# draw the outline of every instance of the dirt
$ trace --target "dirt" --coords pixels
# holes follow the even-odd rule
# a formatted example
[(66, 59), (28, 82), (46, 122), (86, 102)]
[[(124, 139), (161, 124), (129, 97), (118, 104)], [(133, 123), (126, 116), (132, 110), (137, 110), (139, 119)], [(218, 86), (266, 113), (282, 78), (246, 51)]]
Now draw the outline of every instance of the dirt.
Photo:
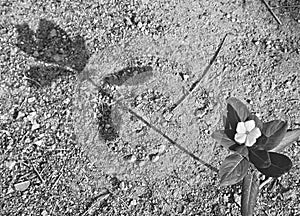
[[(234, 96), (246, 103), (251, 111), (265, 121), (276, 119), (288, 120), (290, 129), (299, 128), (300, 122), (299, 102), (300, 72), (300, 22), (299, 1), (273, 1), (269, 3), (283, 25), (278, 24), (261, 1), (198, 1), (144, 1), (88, 1), (83, 3), (64, 1), (35, 2), (29, 1), (1, 1), (0, 44), (0, 86), (1, 198), (1, 215), (236, 215), (240, 215), (240, 185), (224, 188), (220, 186), (216, 170), (207, 167), (178, 148), (183, 148), (217, 169), (228, 152), (211, 138), (211, 133), (222, 126), (222, 115), (228, 97)], [(299, 141), (292, 144), (285, 152), (293, 160), (293, 167), (290, 172), (267, 185), (260, 193), (254, 215), (300, 215), (299, 201)], [(219, 54), (195, 91), (171, 112), (170, 108), (191, 88), (193, 83), (201, 76), (225, 35), (227, 36)]]

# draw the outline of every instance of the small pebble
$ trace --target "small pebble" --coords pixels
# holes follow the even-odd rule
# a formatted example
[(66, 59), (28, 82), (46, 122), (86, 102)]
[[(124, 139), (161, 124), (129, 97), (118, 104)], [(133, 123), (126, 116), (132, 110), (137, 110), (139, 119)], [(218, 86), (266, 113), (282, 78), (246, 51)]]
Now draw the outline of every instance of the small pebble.
[(170, 121), (171, 117), (172, 119), (173, 114), (171, 113), (166, 113), (164, 116), (165, 120)]
[(124, 158), (124, 160), (125, 160), (130, 163), (134, 163), (137, 159), (137, 157), (135, 155), (131, 154), (130, 155), (126, 155)]
[(58, 62), (62, 60), (62, 55), (57, 54), (53, 56), (54, 61)]
[(48, 214), (49, 213), (45, 210), (44, 209), (41, 213), (42, 216), (47, 216)]
[(27, 116), (27, 120), (31, 122), (33, 122), (37, 114), (36, 112), (32, 112), (28, 114), (30, 115)]
[(12, 170), (14, 167), (16, 163), (16, 161), (6, 161), (5, 165), (8, 169)]
[(25, 115), (26, 114), (22, 112), (18, 112), (18, 114), (16, 120), (22, 119)]
[(27, 144), (31, 142), (31, 140), (28, 136), (24, 141), (25, 144)]
[(159, 35), (155, 34), (154, 33), (153, 38), (154, 40), (158, 40), (159, 39)]
[(35, 122), (32, 126), (31, 129), (33, 131), (40, 128), (40, 124), (39, 124)]
[(21, 182), (14, 185), (15, 189), (18, 191), (23, 191), (27, 190), (28, 186), (29, 188), (30, 182), (31, 181), (23, 181), (25, 182)]
[(50, 33), (50, 37), (54, 37), (57, 36), (57, 33), (55, 29), (52, 29)]
[(137, 202), (134, 198), (130, 203), (130, 205), (137, 205)]
[(142, 167), (146, 165), (147, 161), (143, 160), (139, 160), (138, 162), (137, 160), (137, 165), (140, 167)]
[(34, 57), (38, 57), (39, 56), (39, 52), (38, 51), (34, 51), (33, 55)]
[(65, 104), (69, 104), (70, 102), (70, 98), (66, 98), (63, 102)]
[(35, 97), (31, 97), (27, 99), (28, 103), (32, 103), (37, 99)]
[(158, 151), (159, 154), (163, 154), (166, 150), (166, 145), (162, 144), (164, 145), (160, 145)]
[(7, 190), (6, 194), (10, 194), (14, 192), (14, 189), (11, 187), (10, 186)]
[(137, 26), (139, 27), (137, 28), (142, 28), (143, 26), (142, 22), (139, 22)]
[(128, 190), (128, 186), (126, 185), (124, 181), (122, 181), (119, 186), (121, 190), (125, 191)]
[(159, 160), (159, 156), (156, 152), (155, 154), (151, 154), (149, 155), (149, 159), (153, 162), (157, 162)]
[(43, 146), (44, 142), (44, 140), (38, 140), (33, 143), (38, 146)]
[(184, 74), (183, 77), (183, 78), (185, 81), (189, 79), (189, 75)]

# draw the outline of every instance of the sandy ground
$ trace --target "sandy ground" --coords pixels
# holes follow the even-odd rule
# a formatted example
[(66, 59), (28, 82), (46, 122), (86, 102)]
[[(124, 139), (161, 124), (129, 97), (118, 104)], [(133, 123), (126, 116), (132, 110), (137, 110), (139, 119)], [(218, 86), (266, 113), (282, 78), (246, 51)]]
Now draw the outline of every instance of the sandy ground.
[[(212, 140), (211, 133), (222, 126), (221, 115), (225, 108), (226, 99), (231, 96), (237, 97), (248, 105), (249, 109), (264, 121), (275, 119), (288, 120), (290, 129), (299, 128), (300, 122), (300, 78), (300, 20), (299, 1), (271, 1), (270, 5), (282, 23), (278, 24), (260, 1), (223, 1), (100, 1), (8, 1), (0, 0), (0, 105), (1, 215), (236, 215), (240, 215), (240, 199), (241, 189), (239, 185), (224, 188), (220, 187), (217, 173), (198, 162), (172, 145), (169, 141), (124, 108), (129, 108), (178, 144), (214, 167), (218, 168), (228, 152)], [(300, 215), (299, 162), (299, 140), (291, 145), (285, 152), (293, 160), (293, 167), (290, 172), (263, 188), (258, 199), (255, 215)], [(226, 34), (226, 39), (216, 60), (196, 90), (172, 112), (167, 111), (192, 85), (202, 74)], [(119, 71), (131, 67), (151, 69), (135, 77), (120, 75)], [(106, 85), (102, 80), (107, 77), (114, 81), (120, 85)]]

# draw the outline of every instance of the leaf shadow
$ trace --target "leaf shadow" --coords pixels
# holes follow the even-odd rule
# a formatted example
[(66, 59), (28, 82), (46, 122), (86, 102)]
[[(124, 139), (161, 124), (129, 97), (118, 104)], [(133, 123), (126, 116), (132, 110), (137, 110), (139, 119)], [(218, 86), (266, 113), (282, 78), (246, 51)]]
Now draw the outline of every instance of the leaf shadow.
[(124, 84), (125, 85), (129, 85), (129, 86), (142, 84), (146, 82), (153, 76), (153, 71), (152, 73), (153, 68), (150, 66), (144, 66), (138, 67), (140, 66), (137, 66), (133, 67), (126, 67), (114, 73), (110, 74), (103, 79), (104, 81), (105, 82), (111, 85), (115, 85), (120, 86)]
[[(87, 64), (90, 57), (91, 56), (86, 47), (83, 37), (79, 36), (72, 38), (62, 28), (51, 21), (44, 19), (40, 19), (36, 31), (30, 28), (28, 23), (19, 24), (15, 25), (17, 36), (17, 41), (15, 45), (22, 51), (36, 60), (36, 61), (42, 63), (33, 65), (25, 73), (25, 77), (29, 82), (30, 85), (39, 88), (50, 86), (53, 81), (61, 77), (65, 77), (72, 74), (81, 73)], [(101, 137), (107, 141), (114, 141), (118, 136), (117, 128), (114, 128), (112, 117), (113, 107), (105, 103), (104, 102), (98, 110), (98, 123), (99, 125), (98, 129)], [(102, 90), (102, 94), (106, 97), (112, 97), (109, 92)], [(109, 127), (106, 125), (112, 125)]]
[(48, 67), (42, 66), (31, 66), (30, 69), (25, 72), (25, 74), (26, 78), (31, 86), (34, 86), (42, 88), (51, 85), (52, 81), (57, 79), (60, 77), (65, 77), (69, 75), (73, 74), (73, 72), (64, 68), (59, 67), (55, 66), (46, 66)]
[[(87, 63), (90, 57), (90, 55), (85, 45), (85, 42), (82, 36), (77, 36), (73, 39), (61, 28), (57, 25), (52, 22), (45, 19), (40, 19), (38, 25), (36, 32), (30, 28), (28, 23), (19, 24), (15, 25), (16, 30), (17, 34), (17, 39), (16, 46), (21, 50), (32, 57), (41, 62), (55, 64), (59, 70), (60, 67), (62, 71), (58, 74), (65, 74), (68, 68), (79, 73), (83, 70)], [(58, 76), (46, 76), (48, 80), (42, 80), (44, 76), (38, 77), (37, 78), (38, 74), (44, 75), (42, 72), (36, 73), (38, 67), (34, 66), (26, 72), (30, 74), (34, 73), (33, 77), (38, 79), (33, 81), (44, 83), (49, 83), (49, 78), (56, 79)], [(46, 71), (50, 69), (44, 70), (44, 69), (40, 71)], [(42, 68), (48, 68), (47, 67), (39, 67)]]
[[(99, 89), (99, 97), (101, 97), (103, 101), (103, 102), (98, 104), (97, 109), (98, 130), (100, 136), (105, 142), (109, 141), (110, 142), (115, 141), (119, 136), (119, 130), (118, 126), (113, 120), (114, 110), (115, 112), (114, 106), (109, 104), (104, 101), (109, 100), (113, 100), (112, 95), (106, 89), (102, 88)], [(118, 117), (121, 119), (121, 116)]]

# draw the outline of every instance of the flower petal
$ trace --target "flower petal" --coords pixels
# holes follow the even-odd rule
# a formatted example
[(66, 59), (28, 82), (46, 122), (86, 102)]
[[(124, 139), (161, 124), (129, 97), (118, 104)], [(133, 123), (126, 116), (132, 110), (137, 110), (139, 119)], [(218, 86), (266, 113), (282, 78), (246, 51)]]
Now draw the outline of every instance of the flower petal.
[(242, 133), (246, 133), (246, 129), (245, 124), (244, 122), (238, 122), (236, 129), (236, 132), (242, 134)]
[(262, 135), (260, 129), (256, 127), (252, 130), (251, 130), (249, 134), (247, 135), (250, 136), (251, 136), (255, 138), (256, 139), (260, 137)]
[(248, 147), (250, 147), (254, 145), (256, 141), (256, 137), (250, 134), (248, 134), (246, 140), (245, 145)]
[(246, 129), (248, 132), (252, 131), (255, 127), (255, 121), (253, 120), (248, 120), (250, 121), (246, 121), (245, 124)]
[(241, 144), (245, 143), (247, 136), (245, 133), (236, 133), (234, 138), (236, 142), (240, 143)]

